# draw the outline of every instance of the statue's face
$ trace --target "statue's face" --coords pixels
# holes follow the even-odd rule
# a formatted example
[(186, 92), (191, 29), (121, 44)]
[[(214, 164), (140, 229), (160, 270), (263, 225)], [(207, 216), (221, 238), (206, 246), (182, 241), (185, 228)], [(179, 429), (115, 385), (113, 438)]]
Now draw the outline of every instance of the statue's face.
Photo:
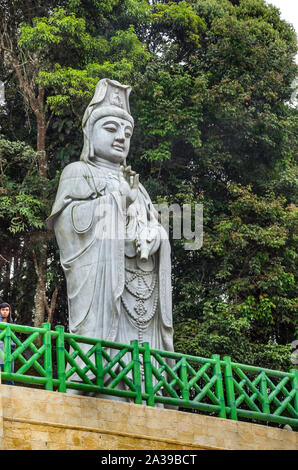
[(127, 120), (112, 116), (108, 116), (100, 119), (94, 124), (93, 131), (93, 139), (94, 155), (102, 158), (114, 163), (123, 163), (128, 153), (130, 145), (130, 141), (133, 131), (132, 125)]

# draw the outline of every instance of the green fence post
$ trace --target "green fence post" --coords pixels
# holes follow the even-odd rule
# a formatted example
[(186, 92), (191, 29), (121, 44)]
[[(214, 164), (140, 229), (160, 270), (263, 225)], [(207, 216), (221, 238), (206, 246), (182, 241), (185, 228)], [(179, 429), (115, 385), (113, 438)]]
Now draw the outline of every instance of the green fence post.
[(294, 401), (294, 407), (298, 417), (298, 369), (291, 369), (290, 372), (293, 376), (292, 383), (292, 387), (295, 392)]
[(136, 389), (136, 393), (135, 402), (137, 404), (142, 404), (142, 394), (141, 379), (142, 381), (141, 373), (139, 355), (139, 349), (138, 340), (134, 340), (130, 342), (130, 344), (133, 348), (132, 354), (133, 366), (133, 382)]
[(189, 404), (190, 395), (189, 390), (189, 384), (187, 374), (187, 361), (185, 357), (182, 357), (181, 360), (181, 364), (180, 377), (183, 383), (183, 388), (181, 392), (182, 396), (183, 401), (184, 400)]
[(58, 325), (55, 329), (58, 334), (57, 336), (56, 343), (57, 370), (57, 376), (59, 381), (58, 390), (60, 392), (65, 393), (66, 391), (66, 374), (65, 369), (66, 365), (65, 360), (65, 356), (64, 333), (64, 326)]
[(260, 389), (262, 397), (262, 412), (268, 414), (270, 414), (270, 407), (268, 395), (267, 384), (267, 379), (266, 374), (263, 370), (261, 378)]
[(103, 363), (102, 342), (98, 341), (96, 345), (95, 358), (96, 372), (97, 370), (96, 377), (96, 385), (101, 386), (99, 387), (104, 387), (103, 365)]
[(48, 390), (53, 390), (53, 379), (52, 358), (51, 337), (51, 327), (50, 323), (44, 323), (43, 322), (42, 327), (45, 331), (43, 335), (43, 344), (45, 349), (44, 354), (44, 367), (46, 374), (47, 381), (45, 385), (45, 389)]
[(10, 373), (9, 374), (13, 372), (12, 369), (11, 349), (11, 330), (9, 325), (7, 325), (5, 329), (4, 344), (4, 367), (3, 371), (6, 373)]
[(215, 354), (210, 357), (216, 361), (214, 367), (214, 374), (217, 378), (215, 385), (216, 395), (219, 401), (220, 409), (219, 413), (219, 417), (224, 418), (226, 418), (225, 400), (224, 393), (223, 383), (221, 371), (220, 356), (217, 354)]
[(154, 407), (155, 405), (154, 393), (153, 386), (153, 382), (152, 365), (151, 360), (150, 347), (148, 342), (145, 342), (141, 344), (144, 348), (143, 362), (144, 368), (144, 369), (145, 391), (148, 396), (147, 399), (147, 406), (151, 406)]
[(225, 380), (225, 384), (227, 400), (227, 404), (230, 409), (229, 418), (233, 420), (237, 420), (237, 411), (235, 398), (234, 383), (231, 359), (229, 356), (224, 356), (223, 360), (225, 364), (224, 376)]

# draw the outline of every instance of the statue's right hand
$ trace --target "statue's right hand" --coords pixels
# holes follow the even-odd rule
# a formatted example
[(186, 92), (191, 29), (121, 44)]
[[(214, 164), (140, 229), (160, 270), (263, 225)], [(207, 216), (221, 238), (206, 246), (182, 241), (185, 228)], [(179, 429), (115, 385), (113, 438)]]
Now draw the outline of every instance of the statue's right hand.
[(125, 199), (125, 207), (128, 208), (136, 199), (138, 194), (139, 176), (135, 171), (132, 171), (130, 166), (126, 167), (120, 166), (119, 177), (120, 184), (119, 189), (121, 194)]

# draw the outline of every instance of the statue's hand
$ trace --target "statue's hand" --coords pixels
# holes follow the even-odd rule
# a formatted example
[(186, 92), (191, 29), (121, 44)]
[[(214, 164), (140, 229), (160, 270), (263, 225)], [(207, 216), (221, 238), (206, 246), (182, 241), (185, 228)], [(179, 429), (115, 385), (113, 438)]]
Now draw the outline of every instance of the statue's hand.
[(126, 210), (136, 199), (138, 194), (139, 176), (135, 171), (132, 171), (130, 166), (126, 167), (121, 166), (120, 169), (119, 178), (120, 184), (119, 189), (122, 196), (124, 196), (125, 204)]

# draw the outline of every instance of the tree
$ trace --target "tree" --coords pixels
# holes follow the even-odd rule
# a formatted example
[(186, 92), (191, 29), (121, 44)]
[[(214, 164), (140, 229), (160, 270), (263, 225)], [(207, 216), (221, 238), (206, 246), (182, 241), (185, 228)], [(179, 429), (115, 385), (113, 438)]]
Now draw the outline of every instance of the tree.
[[(221, 340), (217, 345), (209, 338), (215, 352), (222, 353), (222, 344), (226, 344), (224, 350), (235, 358), (240, 358), (235, 344), (234, 348), (221, 326), (238, 323), (246, 326), (241, 333), (243, 351), (256, 351), (247, 358), (260, 366), (265, 358), (258, 351), (267, 350), (266, 362), (285, 367), (290, 367), (289, 344), (294, 338), (297, 308), (295, 234), (297, 220), (295, 203), (297, 192), (295, 184), (297, 145), (295, 130), (297, 126), (297, 112), (287, 104), (293, 91), (291, 86), (297, 70), (294, 60), (296, 41), (294, 31), (280, 17), (277, 9), (260, 1), (239, 2), (235, 5), (228, 1), (206, 1), (192, 3), (194, 10), (205, 23), (206, 28), (201, 30), (199, 45), (187, 57), (179, 39), (159, 31), (159, 59), (147, 69), (140, 87), (148, 97), (144, 108), (139, 106), (139, 134), (148, 138), (138, 139), (140, 146), (137, 150), (150, 165), (144, 166), (151, 175), (148, 182), (157, 199), (162, 196), (164, 201), (182, 203), (204, 203), (204, 244), (201, 251), (190, 253), (184, 251), (181, 243), (174, 242), (174, 297), (177, 343), (180, 351), (189, 350), (189, 317), (197, 324), (198, 334), (191, 343), (193, 351), (201, 355), (209, 355), (210, 349), (205, 346), (203, 350), (198, 348), (205, 331), (221, 331)], [(154, 43), (154, 27), (150, 44)], [(274, 356), (274, 348), (281, 351)]]

